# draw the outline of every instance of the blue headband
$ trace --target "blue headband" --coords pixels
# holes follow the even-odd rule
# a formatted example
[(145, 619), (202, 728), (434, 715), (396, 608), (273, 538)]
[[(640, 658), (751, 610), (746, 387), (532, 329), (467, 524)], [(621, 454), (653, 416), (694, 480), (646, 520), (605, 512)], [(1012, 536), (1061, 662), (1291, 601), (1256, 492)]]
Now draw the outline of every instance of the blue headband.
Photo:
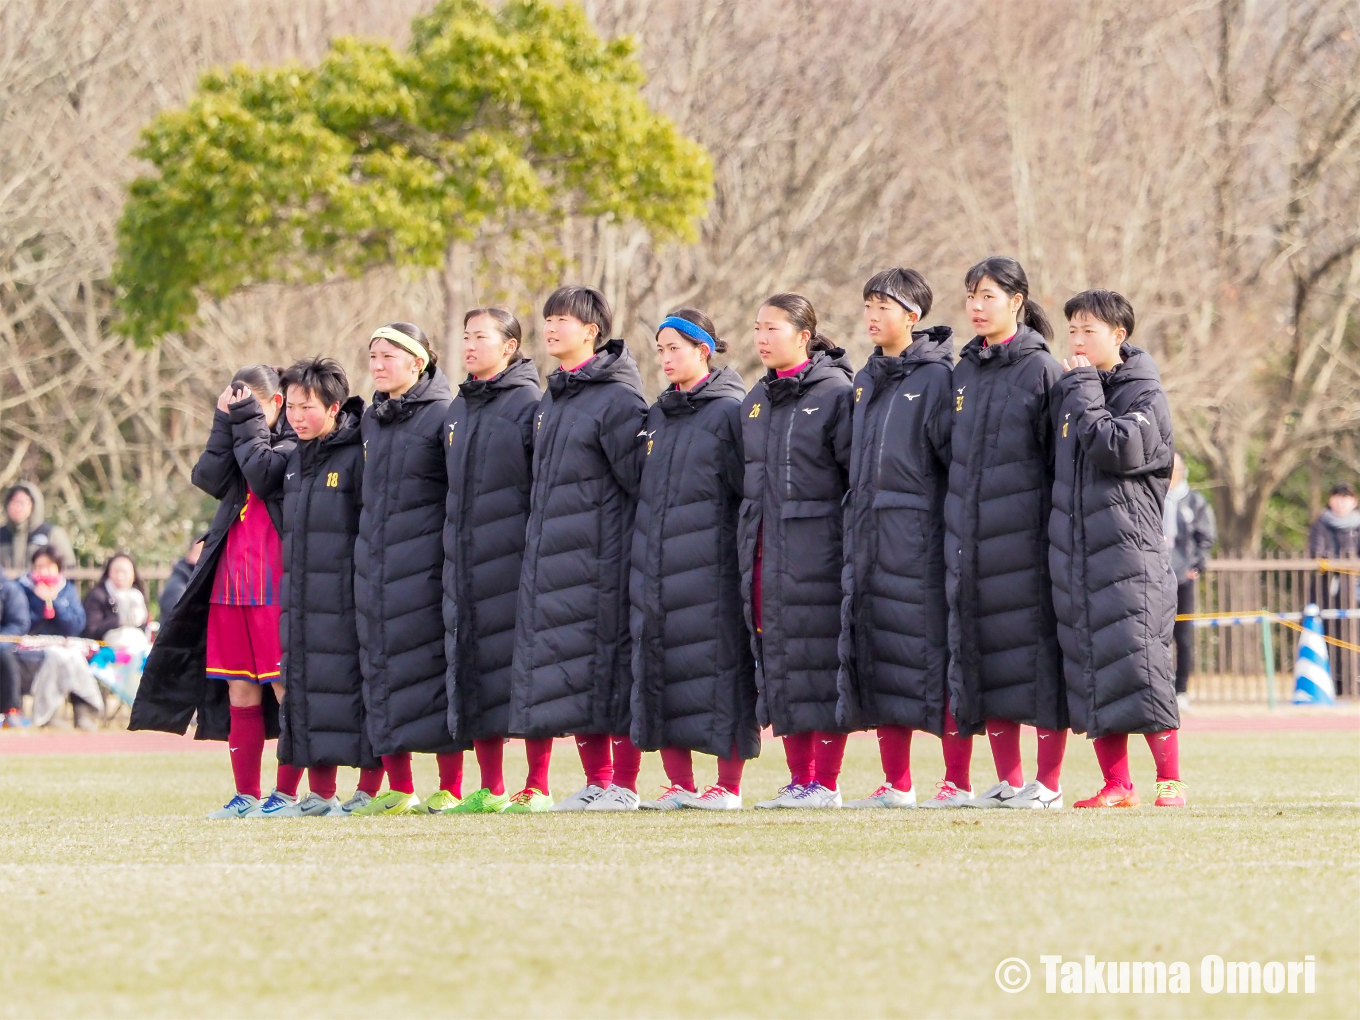
[(711, 353), (716, 353), (716, 343), (713, 337), (699, 326), (683, 318), (672, 316), (664, 319), (657, 328), (657, 333), (666, 328), (672, 328), (692, 339), (708, 347)]

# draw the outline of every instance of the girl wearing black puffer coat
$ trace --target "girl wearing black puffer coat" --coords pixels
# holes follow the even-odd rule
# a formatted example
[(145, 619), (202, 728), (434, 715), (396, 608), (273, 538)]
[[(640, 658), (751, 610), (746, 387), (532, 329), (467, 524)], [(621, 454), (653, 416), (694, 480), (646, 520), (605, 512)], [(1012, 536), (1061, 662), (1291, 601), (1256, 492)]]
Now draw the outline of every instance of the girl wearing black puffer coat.
[[(438, 812), (457, 805), (461, 792), (462, 754), (448, 730), (442, 580), (444, 507), (448, 489), (444, 453), (445, 421), (452, 394), (424, 332), (410, 323), (395, 322), (376, 329), (369, 343), (369, 370), (378, 389), (373, 403), (363, 414), (361, 432), (364, 466), (361, 515), (355, 549), (355, 590), (367, 728), (374, 751), (382, 756), (390, 790), (353, 812), (362, 815)], [(439, 789), (422, 803), (414, 796), (410, 753), (436, 752), (439, 766)]]
[[(644, 427), (646, 447), (632, 551), (630, 591), (633, 650), (632, 737), (639, 749), (659, 749), (671, 786), (658, 798), (640, 806), (660, 811), (683, 807), (732, 811), (741, 807), (740, 784), (745, 759), (759, 754), (760, 737), (755, 715), (754, 664), (742, 610), (737, 545), (737, 524), (744, 470), (740, 410), (746, 387), (731, 367), (712, 368), (710, 358), (728, 349), (705, 314), (682, 308), (661, 322), (656, 341), (663, 371), (672, 382), (649, 411)], [(691, 756), (695, 749), (718, 757), (718, 782), (698, 795)]]
[(1172, 648), (1177, 588), (1162, 527), (1163, 507), (1174, 461), (1169, 406), (1151, 356), (1127, 342), (1134, 329), (1134, 312), (1126, 299), (1111, 290), (1092, 290), (1075, 296), (1065, 305), (1073, 354), (1054, 392), (1055, 478), (1049, 528), (1051, 573), (1072, 729), (1090, 736), (1106, 783), (1097, 795), (1074, 804), (1078, 808), (1135, 807), (1139, 801), (1128, 769), (1127, 734), (1144, 733), (1157, 765), (1157, 806), (1185, 806), (1185, 792), (1179, 773), (1178, 718)]
[(805, 297), (788, 293), (771, 296), (760, 308), (756, 323), (756, 348), (767, 370), (742, 403), (745, 466), (739, 537), (743, 597), (756, 661), (758, 721), (783, 737), (791, 781), (773, 798), (756, 805), (762, 808), (828, 808), (842, 805), (838, 782), (846, 736), (836, 718), (843, 543), (841, 518), (850, 462), (853, 395), (850, 367), (843, 351), (817, 332), (816, 312)]
[(517, 600), (532, 479), (533, 421), (541, 396), (537, 367), (519, 353), (522, 333), (519, 321), (503, 308), (473, 309), (465, 315), (463, 340), (464, 364), (469, 374), (449, 408), (446, 423), (445, 457), (449, 484), (444, 527), (444, 608), (449, 730), (457, 741), (473, 743), (481, 773), (481, 786), (454, 809), (460, 813), (493, 813), (517, 807), (547, 792), (551, 737), (528, 740), (529, 774), (523, 791), (512, 798), (506, 794), (503, 769), (505, 736), (508, 732)]
[[(1023, 268), (1012, 259), (996, 255), (972, 267), (966, 277), (967, 307), (976, 336), (964, 347), (953, 373), (955, 419), (951, 439), (951, 465), (945, 507), (945, 550), (950, 654), (946, 735), (966, 738), (944, 748), (962, 758), (951, 771), (965, 777), (969, 735), (987, 729), (999, 782), (977, 798), (963, 782), (946, 783), (928, 807), (1061, 807), (1060, 773), (1067, 721), (1048, 567), (1047, 528), (1052, 489), (1053, 434), (1049, 391), (1062, 370), (1047, 346), (1053, 332), (1041, 308), (1028, 297), (1029, 287)], [(1028, 787), (1023, 783), (1019, 747), (1021, 722), (1038, 728), (1038, 776)]]
[(535, 415), (533, 481), (518, 604), (510, 708), (510, 732), (532, 739), (574, 734), (587, 778), (584, 788), (554, 806), (546, 791), (518, 806), (521, 810), (616, 811), (636, 809), (640, 753), (629, 739), (629, 697), (632, 685), (628, 605), (628, 559), (643, 452), (640, 436), (647, 409), (638, 368), (622, 339), (607, 340), (613, 315), (602, 293), (587, 287), (561, 287), (543, 306), (545, 346), (558, 363)]

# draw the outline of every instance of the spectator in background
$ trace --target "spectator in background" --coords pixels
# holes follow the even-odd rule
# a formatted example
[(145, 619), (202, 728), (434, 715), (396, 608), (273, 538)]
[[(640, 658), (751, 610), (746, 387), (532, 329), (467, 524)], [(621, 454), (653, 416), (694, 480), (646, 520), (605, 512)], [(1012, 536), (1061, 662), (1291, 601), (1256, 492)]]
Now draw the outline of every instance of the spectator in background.
[(130, 555), (120, 552), (109, 559), (97, 584), (92, 587), (82, 603), (87, 618), (82, 636), (95, 640), (109, 640), (110, 632), (122, 628), (143, 629), (149, 620), (145, 586)]
[(44, 521), (44, 504), (40, 490), (31, 483), (22, 482), (7, 489), (4, 496), (4, 510), (5, 522), (0, 527), (0, 568), (13, 571), (22, 570), (37, 549), (50, 546), (63, 564), (72, 564), (75, 559), (70, 540), (63, 529)]
[(160, 622), (164, 622), (180, 600), (199, 561), (207, 537), (205, 533), (195, 539), (184, 556), (175, 563), (168, 578), (161, 587), (158, 598)]
[[(1209, 552), (1216, 542), (1216, 523), (1211, 505), (1203, 494), (1189, 487), (1184, 460), (1178, 452), (1174, 458), (1172, 479), (1164, 505), (1163, 527), (1177, 584), (1177, 616), (1196, 613), (1196, 582), (1206, 565)], [(1176, 652), (1176, 691), (1180, 709), (1186, 709), (1188, 701), (1188, 680), (1193, 668), (1194, 653), (1193, 622), (1177, 621), (1174, 627), (1174, 641)]]
[[(102, 700), (92, 675), (85, 664), (85, 655), (66, 648), (51, 648), (33, 652), (21, 652), (20, 660), (31, 675), (35, 700), (34, 714), (36, 722), (44, 726), (54, 719), (52, 703), (60, 704), (60, 698), (71, 697), (76, 726), (83, 730), (95, 730)], [(63, 576), (64, 562), (50, 542), (38, 548), (32, 554), (30, 571), (18, 581), (27, 599), (30, 618), (29, 634), (38, 636), (73, 637), (81, 635), (86, 623), (86, 616), (76, 585)], [(51, 682), (43, 691), (57, 691), (53, 697), (39, 697), (39, 688), (50, 663), (53, 676)]]
[(0, 710), (3, 714), (3, 728), (20, 728), (31, 724), (22, 711), (22, 697), (20, 676), (15, 645), (3, 638), (19, 636), (28, 633), (30, 622), (28, 601), (21, 587), (0, 574)]
[[(1360, 556), (1360, 511), (1355, 488), (1349, 482), (1333, 485), (1326, 507), (1311, 524), (1308, 541), (1308, 556), (1317, 559), (1355, 559)], [(1355, 575), (1349, 572), (1321, 571), (1313, 585), (1312, 600), (1322, 609), (1339, 609), (1356, 608)], [(1333, 644), (1329, 649), (1329, 659), (1338, 694), (1348, 695), (1356, 673), (1355, 653)], [(1343, 620), (1323, 620), (1325, 634), (1330, 638), (1345, 640)]]

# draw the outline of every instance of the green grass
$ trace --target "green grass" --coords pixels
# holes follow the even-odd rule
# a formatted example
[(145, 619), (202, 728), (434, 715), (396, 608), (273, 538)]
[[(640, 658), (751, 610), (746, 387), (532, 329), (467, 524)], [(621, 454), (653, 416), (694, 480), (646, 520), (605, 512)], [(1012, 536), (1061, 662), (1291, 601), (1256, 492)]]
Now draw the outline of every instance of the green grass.
[[(391, 1016), (1356, 1016), (1360, 999), (1360, 885), (1356, 861), (1360, 744), (1353, 732), (1263, 734), (1203, 733), (1184, 739), (1184, 767), (1194, 801), (1191, 809), (1053, 813), (869, 812), (496, 816), (207, 823), (201, 816), (227, 795), (226, 755), (0, 758), (0, 1015)], [(1103, 997), (1044, 995), (1039, 954), (1191, 962), (1192, 995)], [(1198, 961), (1209, 952), (1244, 961), (1317, 958), (1317, 994), (1243, 997), (1200, 993)], [(1069, 802), (1098, 788), (1097, 770), (1085, 740), (1072, 740), (1065, 780)], [(851, 741), (843, 788), (860, 796), (878, 781), (874, 744)], [(782, 754), (771, 744), (748, 772), (748, 805), (782, 781)], [(1007, 996), (993, 982), (996, 963), (1013, 955), (1029, 961), (1036, 978), (1025, 992)], [(940, 767), (937, 742), (921, 740), (915, 759), (918, 790), (925, 791)], [(560, 744), (552, 781), (561, 793), (579, 785), (579, 766)], [(1150, 758), (1135, 742), (1135, 778), (1150, 795)], [(653, 790), (662, 779), (657, 755), (647, 755), (642, 782)], [(433, 786), (433, 762), (418, 759), (418, 789)], [(990, 762), (980, 740), (974, 775), (989, 780)], [(510, 746), (510, 776), (523, 776), (518, 744)], [(700, 757), (701, 781), (712, 778), (712, 763)]]

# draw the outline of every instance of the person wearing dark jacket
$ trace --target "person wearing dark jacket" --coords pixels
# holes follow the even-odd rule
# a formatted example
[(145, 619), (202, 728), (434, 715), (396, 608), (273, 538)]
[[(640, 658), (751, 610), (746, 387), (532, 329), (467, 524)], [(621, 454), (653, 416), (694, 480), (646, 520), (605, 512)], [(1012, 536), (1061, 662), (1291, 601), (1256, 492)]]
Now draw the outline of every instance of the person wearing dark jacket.
[[(369, 342), (369, 366), (377, 391), (361, 422), (363, 470), (361, 515), (355, 549), (355, 594), (367, 729), (374, 752), (382, 756), (390, 789), (353, 812), (358, 815), (436, 813), (457, 805), (461, 797), (462, 753), (448, 730), (442, 575), (444, 509), (448, 486), (444, 452), (445, 419), (453, 395), (424, 331), (409, 322), (392, 322), (376, 329)], [(414, 795), (411, 752), (435, 752), (439, 769), (439, 788), (422, 803)]]
[(87, 621), (82, 636), (97, 641), (105, 640), (110, 631), (123, 627), (144, 628), (149, 618), (145, 586), (130, 555), (126, 553), (117, 553), (107, 561), (98, 581), (90, 589), (83, 601)]
[(191, 474), (195, 485), (219, 501), (199, 565), (170, 618), (164, 621), (148, 656), (132, 710), (129, 730), (150, 729), (183, 734), (196, 713), (196, 739), (227, 740), (237, 793), (209, 819), (242, 818), (259, 806), (263, 747), (267, 738), (278, 735), (278, 704), (281, 697), (279, 629), (282, 568), (281, 530), (282, 500), (277, 496), (265, 500), (251, 490), (236, 453), (232, 428), (263, 413), (273, 447), (282, 454), (291, 450), (297, 439), (281, 410), (283, 402), (278, 370), (261, 364), (241, 368), (218, 398), (209, 439)]
[(802, 295), (783, 293), (767, 298), (758, 312), (755, 330), (756, 349), (767, 370), (742, 402), (742, 418), (745, 465), (738, 537), (744, 606), (756, 664), (758, 722), (782, 736), (791, 779), (773, 798), (757, 803), (758, 808), (839, 808), (842, 800), (838, 785), (846, 735), (836, 718), (837, 684), (843, 555), (842, 506), (846, 495), (851, 449), (853, 391), (846, 353), (817, 331), (816, 311)]
[(31, 561), (32, 554), (39, 548), (51, 546), (65, 566), (75, 565), (76, 559), (70, 540), (65, 530), (45, 520), (43, 495), (35, 484), (20, 481), (4, 492), (4, 523), (0, 525), (0, 570), (19, 571), (25, 569)]
[(1152, 357), (1128, 342), (1134, 328), (1134, 312), (1126, 299), (1111, 290), (1090, 290), (1072, 297), (1065, 306), (1073, 355), (1053, 391), (1055, 477), (1049, 527), (1049, 560), (1071, 729), (1092, 739), (1105, 782), (1098, 795), (1075, 803), (1074, 808), (1137, 807), (1138, 799), (1129, 773), (1127, 734), (1144, 733), (1157, 765), (1157, 806), (1185, 806), (1179, 771), (1177, 731), (1179, 724), (1171, 646), (1177, 594), (1162, 522), (1173, 457), (1170, 409)]
[(623, 339), (608, 339), (613, 315), (604, 296), (592, 288), (574, 286), (557, 289), (544, 304), (544, 340), (549, 353), (559, 362), (535, 415), (533, 481), (518, 602), (510, 708), (510, 731), (529, 739), (574, 734), (586, 777), (584, 788), (554, 806), (546, 792), (524, 810), (633, 810), (639, 803), (636, 786), (641, 754), (629, 739), (629, 698), (632, 684), (628, 605), (629, 544), (643, 456), (639, 434), (647, 411), (639, 370)]
[(31, 621), (28, 600), (22, 587), (17, 583), (9, 580), (0, 571), (0, 707), (4, 728), (23, 728), (32, 724), (23, 713), (21, 677), (14, 644), (3, 639), (21, 636), (28, 633)]
[[(1174, 456), (1170, 486), (1167, 491), (1163, 514), (1163, 528), (1177, 585), (1177, 617), (1196, 613), (1196, 589), (1198, 580), (1206, 566), (1209, 552), (1216, 543), (1216, 524), (1213, 509), (1207, 498), (1188, 484), (1184, 459), (1178, 452)], [(1193, 669), (1194, 653), (1194, 621), (1177, 619), (1173, 633), (1176, 656), (1176, 687), (1178, 702), (1183, 706), (1187, 703), (1188, 679)]]
[(876, 728), (884, 781), (871, 796), (845, 803), (848, 808), (911, 808), (917, 804), (909, 766), (912, 730), (923, 730), (942, 736), (948, 647), (943, 550), (943, 503), (947, 480), (953, 412), (951, 377), (953, 361), (952, 330), (945, 325), (913, 332), (914, 325), (932, 309), (933, 292), (917, 271), (896, 267), (875, 275), (864, 287), (865, 325), (876, 346), (867, 364), (856, 375), (845, 541), (837, 719), (849, 729)]
[[(630, 585), (630, 625), (633, 655), (632, 740), (640, 750), (659, 750), (670, 784), (662, 795), (639, 806), (659, 811), (684, 807), (731, 811), (741, 807), (740, 783), (745, 760), (759, 755), (760, 736), (755, 714), (754, 663), (741, 605), (737, 528), (744, 472), (740, 409), (746, 391), (740, 376), (731, 367), (712, 368), (711, 357), (728, 349), (708, 317), (698, 310), (682, 308), (663, 320), (657, 331), (657, 348), (663, 371), (671, 383), (649, 410), (645, 424), (645, 457), (632, 542)], [(719, 758), (717, 783), (698, 794), (691, 755), (695, 749)]]
[[(330, 358), (297, 361), (281, 376), (287, 419), (298, 441), (287, 451), (274, 447), (262, 409), (233, 425), (236, 454), (251, 489), (266, 499), (282, 499), (282, 561), (280, 638), (283, 697), (279, 713), (278, 769), (275, 789), (249, 817), (347, 816), (375, 796), (382, 777), (380, 763), (372, 751), (365, 726), (353, 582), (354, 545), (358, 529), (363, 464), (360, 428), (364, 399), (349, 395), (349, 380), (343, 368)], [(360, 790), (343, 805), (336, 795), (337, 767), (341, 765), (361, 768)], [(305, 767), (310, 791), (299, 799), (298, 789)]]
[[(1310, 558), (1326, 560), (1353, 560), (1360, 556), (1360, 515), (1355, 488), (1350, 483), (1342, 482), (1332, 487), (1326, 507), (1310, 526), (1308, 538), (1308, 554)], [(1310, 599), (1324, 609), (1346, 609), (1355, 607), (1358, 594), (1353, 564), (1348, 564), (1340, 570), (1322, 570), (1310, 582)], [(1336, 690), (1344, 696), (1355, 682), (1356, 653), (1342, 646), (1333, 646), (1330, 650), (1330, 663)], [(1339, 640), (1348, 639), (1346, 620), (1323, 620), (1326, 635)]]
[(552, 737), (527, 739), (526, 747), (529, 769), (524, 788), (512, 797), (507, 794), (504, 778), (504, 744), (508, 732), (517, 601), (532, 478), (533, 422), (542, 394), (536, 365), (521, 354), (522, 327), (516, 317), (502, 308), (478, 308), (464, 315), (463, 360), (468, 373), (446, 415), (444, 452), (449, 486), (445, 502), (443, 595), (448, 723), (451, 735), (460, 742), (471, 740), (480, 769), (481, 785), (453, 810), (459, 813), (489, 813), (524, 808), (547, 793)]
[[(1052, 432), (1049, 393), (1061, 370), (1047, 346), (1053, 332), (1041, 308), (1031, 299), (1025, 270), (1013, 259), (995, 255), (972, 267), (966, 275), (967, 307), (976, 336), (962, 350), (952, 378), (955, 417), (951, 439), (951, 463), (945, 507), (945, 549), (950, 651), (946, 735), (957, 733), (965, 740), (946, 743), (945, 752), (958, 755), (955, 772), (967, 775), (968, 736), (986, 728), (1000, 781), (977, 798), (961, 782), (947, 783), (926, 807), (1060, 807), (1060, 780), (1067, 724), (1047, 558), (1047, 525), (1052, 492)], [(1019, 746), (1021, 722), (1038, 728), (1039, 759), (1037, 779), (1027, 787), (1023, 782)]]
[(194, 539), (183, 557), (176, 561), (172, 568), (169, 576), (161, 586), (158, 595), (159, 618), (162, 622), (167, 619), (183, 595), (202, 555), (204, 544), (207, 538), (206, 533)]

